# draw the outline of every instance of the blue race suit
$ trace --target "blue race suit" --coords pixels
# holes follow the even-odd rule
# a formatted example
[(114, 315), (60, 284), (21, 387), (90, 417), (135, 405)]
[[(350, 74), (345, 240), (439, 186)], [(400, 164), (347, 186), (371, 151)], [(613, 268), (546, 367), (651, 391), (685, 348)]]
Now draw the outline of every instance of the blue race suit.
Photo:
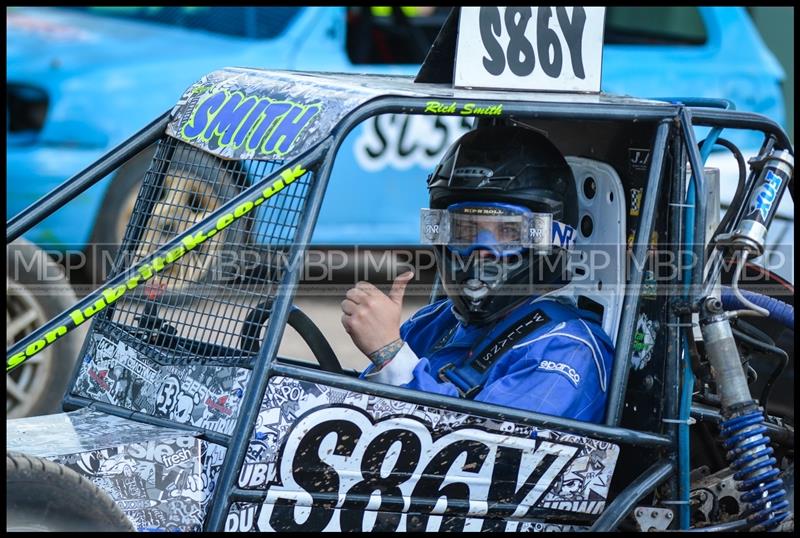
[(477, 385), (472, 399), (563, 417), (598, 423), (603, 420), (613, 356), (613, 344), (598, 323), (582, 316), (576, 306), (541, 296), (525, 302), (494, 323), (486, 326), (465, 325), (456, 319), (449, 299), (440, 300), (423, 308), (401, 326), (400, 335), (406, 343), (392, 361), (377, 373), (372, 365), (362, 374), (362, 378), (396, 384), (409, 388), (456, 397), (464, 394), (464, 383), (457, 387), (449, 375), (440, 375), (441, 368), (451, 364), (457, 372), (474, 372), (467, 364), (474, 355), (512, 330), (516, 321), (538, 310), (543, 311), (548, 317), (543, 324), (522, 337), (512, 346), (497, 355)]

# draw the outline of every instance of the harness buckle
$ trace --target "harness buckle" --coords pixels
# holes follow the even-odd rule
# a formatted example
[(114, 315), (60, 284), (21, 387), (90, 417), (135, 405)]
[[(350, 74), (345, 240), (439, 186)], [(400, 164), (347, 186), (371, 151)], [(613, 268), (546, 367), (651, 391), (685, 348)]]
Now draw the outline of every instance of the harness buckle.
[(442, 381), (452, 384), (456, 389), (460, 397), (467, 399), (471, 399), (481, 390), (482, 386), (481, 384), (472, 387), (467, 390), (463, 390), (460, 383), (455, 379), (446, 374), (451, 370), (455, 370), (456, 366), (452, 363), (447, 363), (438, 370), (438, 378)]
[(473, 387), (466, 392), (462, 392), (459, 388), (459, 393), (461, 393), (463, 397), (467, 399), (471, 399), (482, 389), (482, 385), (478, 385)]
[[(452, 383), (452, 380), (446, 376), (446, 372), (455, 368), (455, 365), (452, 363), (447, 363), (439, 369), (438, 374), (438, 378), (443, 382), (447, 382)], [(460, 390), (459, 388), (459, 392), (461, 392)]]

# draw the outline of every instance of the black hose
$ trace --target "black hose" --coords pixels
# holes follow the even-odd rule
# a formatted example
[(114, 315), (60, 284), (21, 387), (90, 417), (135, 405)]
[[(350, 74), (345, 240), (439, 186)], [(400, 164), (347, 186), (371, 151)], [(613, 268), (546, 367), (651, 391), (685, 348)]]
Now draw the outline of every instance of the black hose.
[[(780, 361), (767, 380), (759, 399), (759, 404), (766, 411), (771, 390), (773, 385), (784, 371), (789, 361), (788, 354), (782, 349), (774, 345), (772, 345), (762, 340), (748, 335), (744, 332), (735, 328), (731, 328), (734, 336), (753, 347), (765, 352), (778, 356)], [(751, 326), (748, 330), (755, 331), (759, 331)], [(747, 324), (742, 324), (741, 329)]]
[[(739, 174), (737, 186), (734, 196), (725, 214), (712, 235), (709, 243), (706, 248), (706, 259), (708, 259), (713, 251), (717, 235), (726, 231), (727, 226), (734, 217), (738, 207), (742, 204), (745, 193), (745, 187), (747, 172), (747, 166), (742, 153), (737, 146), (728, 140), (723, 138), (718, 138), (715, 143), (728, 149), (734, 156), (738, 164)], [(703, 145), (707, 141), (703, 140), (700, 144), (701, 150)]]
[(269, 317), (272, 308), (273, 300), (270, 298), (259, 304), (249, 312), (244, 321), (242, 326), (240, 338), (240, 348), (244, 351), (254, 354), (258, 352), (261, 343), (259, 336), (262, 327)]
[(762, 331), (753, 325), (740, 318), (736, 322), (735, 327), (742, 332), (753, 338), (772, 346), (774, 346), (774, 342), (768, 334)]

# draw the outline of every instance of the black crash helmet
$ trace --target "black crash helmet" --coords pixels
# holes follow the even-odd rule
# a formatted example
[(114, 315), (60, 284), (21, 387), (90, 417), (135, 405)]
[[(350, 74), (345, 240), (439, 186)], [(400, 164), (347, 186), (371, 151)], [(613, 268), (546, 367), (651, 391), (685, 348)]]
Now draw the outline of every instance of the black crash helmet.
[[(451, 146), (428, 180), (430, 209), (445, 209), (454, 204), (465, 202), (497, 202), (524, 207), (535, 213), (550, 213), (555, 220), (576, 229), (578, 218), (577, 195), (572, 171), (560, 151), (543, 134), (523, 127), (503, 125), (478, 128), (465, 134)], [(466, 323), (482, 324), (494, 321), (527, 298), (540, 294), (543, 285), (552, 284), (556, 287), (565, 284), (563, 253), (540, 254), (527, 250), (514, 260), (486, 259), (477, 255), (465, 260), (445, 245), (435, 247), (437, 267), (444, 291), (452, 301), (456, 315)]]

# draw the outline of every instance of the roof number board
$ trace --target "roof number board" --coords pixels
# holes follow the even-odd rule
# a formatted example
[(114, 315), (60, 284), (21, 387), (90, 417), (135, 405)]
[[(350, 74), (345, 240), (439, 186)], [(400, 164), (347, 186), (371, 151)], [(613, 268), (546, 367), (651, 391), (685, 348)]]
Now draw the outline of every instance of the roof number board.
[(605, 7), (514, 7), (462, 7), (460, 16), (454, 82), (457, 87), (553, 91), (600, 92)]

